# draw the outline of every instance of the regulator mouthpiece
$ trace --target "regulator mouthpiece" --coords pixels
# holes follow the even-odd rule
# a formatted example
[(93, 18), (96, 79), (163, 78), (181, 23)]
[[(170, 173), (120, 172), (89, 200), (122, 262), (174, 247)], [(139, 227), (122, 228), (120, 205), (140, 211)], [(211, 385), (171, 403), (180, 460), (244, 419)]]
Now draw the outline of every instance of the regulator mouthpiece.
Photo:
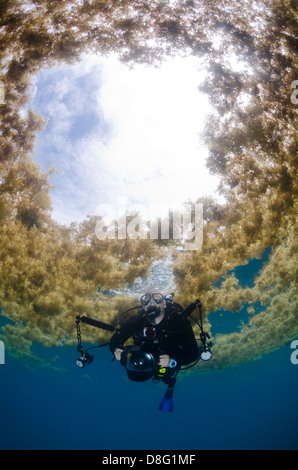
[(148, 319), (152, 320), (159, 316), (161, 312), (160, 308), (154, 307), (149, 307), (145, 315)]

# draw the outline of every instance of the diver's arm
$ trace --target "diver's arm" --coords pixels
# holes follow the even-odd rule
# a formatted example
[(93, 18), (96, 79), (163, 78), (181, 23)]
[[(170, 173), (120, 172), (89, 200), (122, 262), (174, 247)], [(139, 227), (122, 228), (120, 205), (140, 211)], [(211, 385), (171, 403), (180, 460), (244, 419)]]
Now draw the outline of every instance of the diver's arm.
[(110, 349), (113, 354), (115, 354), (115, 351), (118, 350), (123, 350), (125, 342), (131, 337), (133, 333), (129, 334), (124, 334), (124, 332), (120, 329), (113, 335), (110, 341)]
[[(126, 341), (134, 335), (137, 329), (140, 322), (140, 318), (138, 317), (134, 317), (122, 326), (112, 337), (110, 341), (110, 349), (113, 354), (115, 354), (115, 350), (117, 349), (119, 350), (123, 350)], [(116, 359), (118, 358), (115, 355)]]

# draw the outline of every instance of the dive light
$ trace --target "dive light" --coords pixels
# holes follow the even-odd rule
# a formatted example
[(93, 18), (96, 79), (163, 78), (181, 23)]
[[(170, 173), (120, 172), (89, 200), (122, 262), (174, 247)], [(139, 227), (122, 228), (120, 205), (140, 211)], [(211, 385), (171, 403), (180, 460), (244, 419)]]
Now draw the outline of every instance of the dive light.
[(205, 345), (203, 346), (203, 350), (200, 355), (200, 356), (203, 361), (209, 361), (212, 357), (212, 355), (209, 345)]
[(88, 365), (92, 363), (94, 359), (94, 356), (87, 354), (89, 353), (84, 353), (76, 360), (76, 364), (79, 368), (83, 368), (87, 365)]
[(210, 337), (208, 333), (203, 331), (200, 333), (200, 337), (202, 344), (202, 345), (200, 349), (200, 356), (203, 361), (209, 361), (212, 357), (211, 349), (212, 345), (212, 342), (206, 342), (206, 339), (210, 339)]

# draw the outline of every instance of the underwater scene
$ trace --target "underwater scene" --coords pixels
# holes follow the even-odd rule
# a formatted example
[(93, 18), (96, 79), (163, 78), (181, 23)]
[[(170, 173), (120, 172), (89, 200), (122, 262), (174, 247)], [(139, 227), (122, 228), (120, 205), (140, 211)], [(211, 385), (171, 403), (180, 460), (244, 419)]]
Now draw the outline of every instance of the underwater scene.
[(205, 450), (298, 450), (298, 390), (297, 121), (298, 104), (297, 35), (297, 3), (293, 0), (212, 0), (120, 0), (3, 0), (0, 4), (0, 304), (0, 450), (196, 451)]

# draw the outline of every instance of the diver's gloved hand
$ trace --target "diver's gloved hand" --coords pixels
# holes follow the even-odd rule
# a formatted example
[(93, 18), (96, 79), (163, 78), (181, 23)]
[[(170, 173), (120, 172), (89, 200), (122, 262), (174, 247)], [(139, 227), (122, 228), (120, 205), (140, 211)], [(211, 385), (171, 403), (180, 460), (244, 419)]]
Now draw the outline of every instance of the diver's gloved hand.
[(159, 356), (159, 360), (158, 365), (164, 367), (169, 368), (173, 368), (177, 366), (177, 361), (169, 356), (170, 355), (165, 354)]
[(164, 354), (159, 356), (159, 360), (158, 365), (165, 367), (169, 367), (171, 362), (170, 356), (166, 354)]
[(123, 349), (117, 348), (116, 348), (114, 352), (115, 359), (116, 358), (119, 362), (121, 359), (121, 354), (123, 353)]

